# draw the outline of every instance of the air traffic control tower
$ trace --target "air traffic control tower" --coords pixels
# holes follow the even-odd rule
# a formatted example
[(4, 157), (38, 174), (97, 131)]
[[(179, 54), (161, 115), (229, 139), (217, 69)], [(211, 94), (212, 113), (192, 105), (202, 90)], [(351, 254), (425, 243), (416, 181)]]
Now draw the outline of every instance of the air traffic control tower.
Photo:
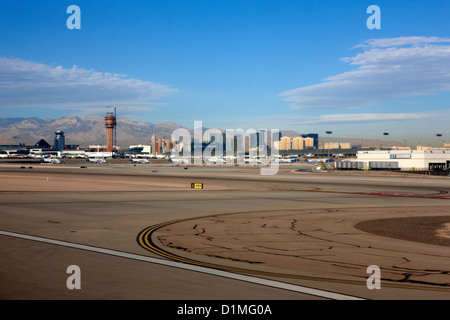
[(64, 132), (62, 131), (56, 131), (55, 134), (53, 149), (53, 150), (58, 151), (63, 151), (65, 147), (65, 141)]
[(107, 113), (107, 114), (105, 117), (105, 124), (107, 131), (107, 152), (112, 152), (113, 150), (113, 142), (114, 132), (116, 124), (116, 120), (115, 116), (111, 113)]

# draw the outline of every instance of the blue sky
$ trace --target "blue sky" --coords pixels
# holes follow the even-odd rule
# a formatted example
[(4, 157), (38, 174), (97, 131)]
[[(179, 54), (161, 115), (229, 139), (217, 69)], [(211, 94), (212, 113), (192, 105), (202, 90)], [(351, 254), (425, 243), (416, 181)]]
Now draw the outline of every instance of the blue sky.
[[(386, 1), (344, 0), (289, 1), (204, 0), (200, 1), (143, 0), (125, 1), (0, 1), (0, 117), (25, 117), (56, 118), (66, 115), (105, 115), (107, 105), (115, 104), (130, 107), (117, 109), (118, 115), (127, 119), (153, 123), (172, 122), (192, 128), (194, 120), (202, 120), (205, 127), (227, 129), (243, 128), (293, 130), (301, 133), (316, 132), (322, 135), (330, 129), (336, 137), (362, 138), (383, 138), (382, 133), (388, 131), (391, 139), (410, 143), (437, 144), (436, 133), (443, 133), (443, 140), (450, 135), (448, 123), (450, 119), (450, 26), (448, 15), (450, 4), (449, 0), (417, 1), (390, 0)], [(381, 30), (371, 30), (366, 27), (367, 8), (374, 4), (381, 8)], [(73, 4), (81, 8), (81, 30), (69, 30), (65, 24), (69, 15), (65, 10)]]

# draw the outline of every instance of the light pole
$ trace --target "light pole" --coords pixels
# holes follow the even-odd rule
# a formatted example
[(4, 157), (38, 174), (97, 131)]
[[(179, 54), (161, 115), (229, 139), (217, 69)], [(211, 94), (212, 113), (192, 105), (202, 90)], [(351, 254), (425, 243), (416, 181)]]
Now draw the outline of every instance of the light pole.
[[(436, 134), (437, 137), (440, 137), (444, 136), (440, 133)], [(442, 146), (444, 149), (444, 142), (442, 142)]]
[[(328, 157), (329, 159), (329, 155), (330, 151), (329, 153), (330, 147), (330, 142), (328, 142)], [(332, 133), (332, 131), (326, 131), (326, 134), (331, 135)]]
[(383, 135), (386, 136), (386, 148), (387, 146), (387, 136), (389, 136), (389, 132), (384, 132)]

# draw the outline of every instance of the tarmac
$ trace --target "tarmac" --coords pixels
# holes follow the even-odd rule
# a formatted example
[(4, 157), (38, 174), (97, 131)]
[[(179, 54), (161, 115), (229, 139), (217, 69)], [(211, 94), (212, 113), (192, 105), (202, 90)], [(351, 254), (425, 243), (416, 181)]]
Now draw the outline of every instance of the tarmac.
[[(312, 172), (309, 164), (283, 165), (275, 176), (261, 176), (258, 166), (179, 166), (164, 164), (90, 164), (68, 163), (60, 165), (44, 164), (0, 164), (0, 230), (101, 248), (190, 265), (195, 265), (264, 279), (367, 299), (450, 299), (450, 258), (449, 245), (450, 203), (448, 197), (450, 182), (448, 177), (379, 173), (354, 173)], [(245, 282), (197, 272), (9, 236), (0, 235), (0, 299), (147, 299), (151, 300), (196, 299), (271, 299), (294, 300), (327, 299), (326, 297)], [(82, 290), (69, 290), (66, 285), (68, 265), (79, 265), (82, 271)], [(369, 276), (367, 267), (377, 265), (381, 271), (381, 290), (369, 290), (366, 281)], [(139, 239), (139, 235), (150, 226), (152, 230), (146, 239)], [(191, 183), (203, 183), (203, 189), (191, 189)]]

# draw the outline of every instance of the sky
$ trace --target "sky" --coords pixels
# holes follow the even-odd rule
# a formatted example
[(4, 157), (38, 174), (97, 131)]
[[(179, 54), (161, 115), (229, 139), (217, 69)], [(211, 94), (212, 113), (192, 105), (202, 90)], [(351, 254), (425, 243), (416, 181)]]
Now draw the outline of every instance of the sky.
[[(134, 0), (8, 1), (0, 0), (0, 118), (22, 117), (57, 118), (68, 115), (103, 115), (114, 110), (106, 106), (116, 105), (117, 116), (131, 120), (155, 123), (172, 122), (191, 129), (198, 120), (207, 128), (232, 129), (276, 129), (324, 135), (326, 131), (333, 131), (331, 136), (364, 139), (385, 139), (384, 132), (389, 132), (389, 139), (414, 144), (440, 145), (446, 138), (449, 143), (450, 97), (450, 1), (446, 0), (309, 0), (251, 0)], [(380, 10), (379, 19), (372, 21), (374, 12), (366, 9), (375, 4)], [(73, 20), (75, 12), (66, 10), (72, 5), (79, 6), (79, 18)], [(369, 28), (367, 21), (380, 23), (380, 29)], [(69, 29), (68, 23), (79, 22), (80, 29)]]

